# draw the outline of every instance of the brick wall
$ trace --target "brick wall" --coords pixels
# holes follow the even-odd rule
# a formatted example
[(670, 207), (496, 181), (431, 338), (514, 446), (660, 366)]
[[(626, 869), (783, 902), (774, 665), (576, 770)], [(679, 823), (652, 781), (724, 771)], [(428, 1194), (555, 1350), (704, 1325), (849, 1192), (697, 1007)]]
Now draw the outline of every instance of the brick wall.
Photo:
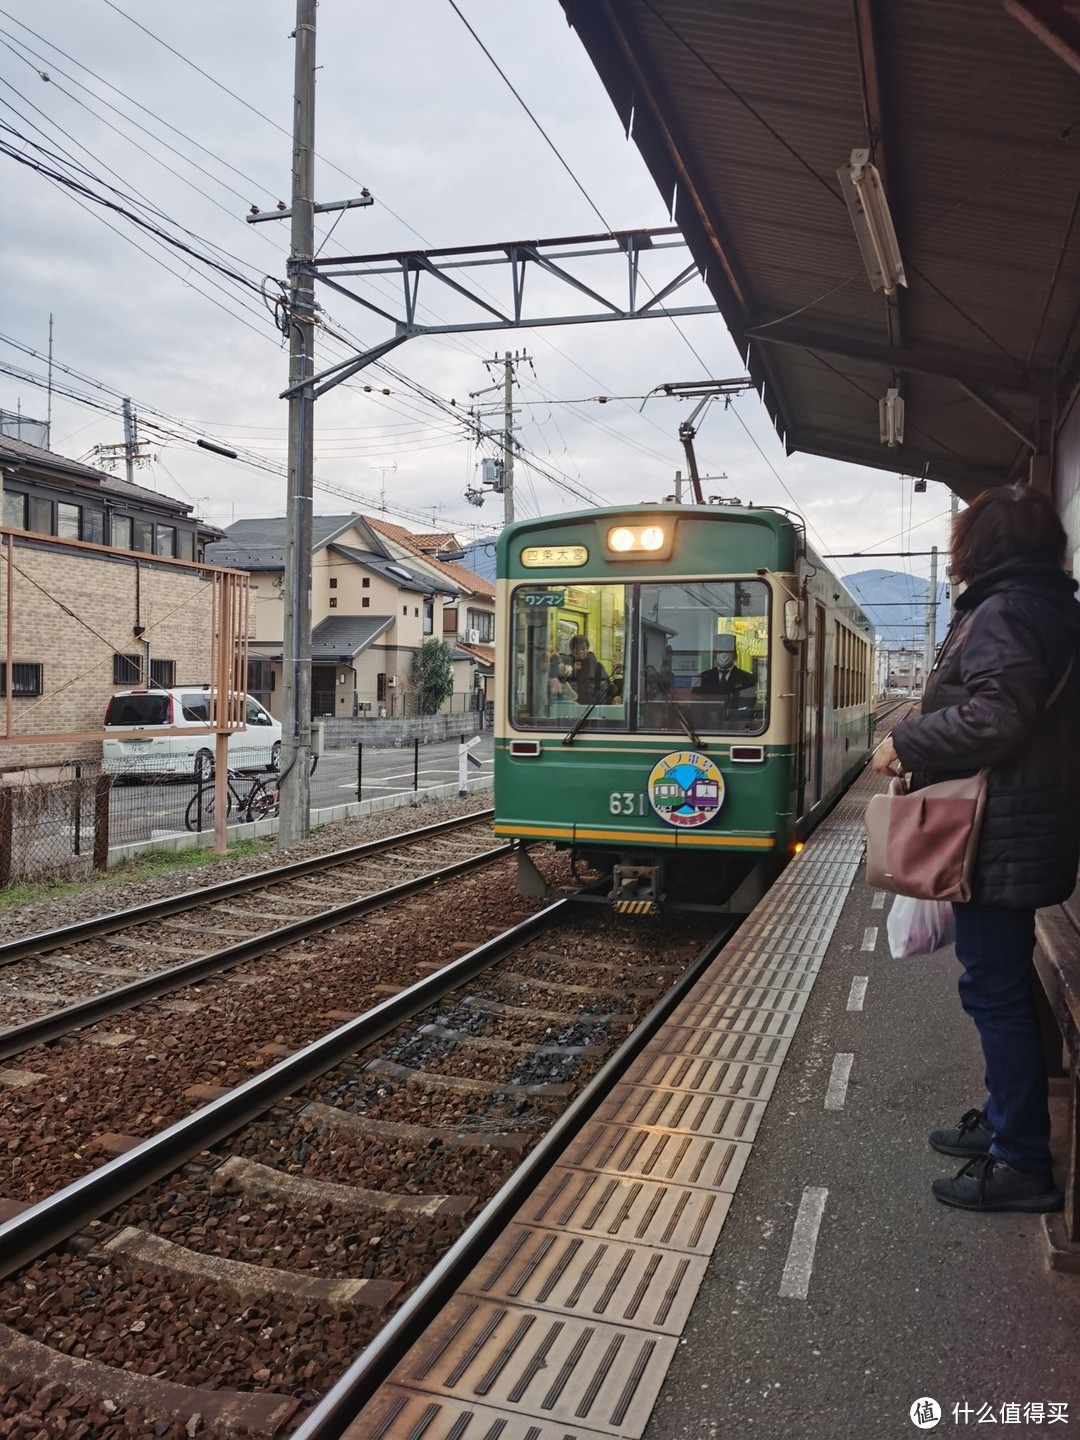
[[(12, 731), (16, 734), (40, 734), (101, 729), (110, 695), (128, 686), (113, 684), (113, 649), (124, 654), (145, 654), (145, 646), (133, 633), (135, 624), (143, 624), (153, 659), (174, 661), (178, 684), (209, 681), (212, 637), (212, 585), (196, 571), (157, 564), (143, 555), (137, 561), (60, 545), (17, 540), (14, 552), (13, 601), (13, 661), (42, 665), (42, 695), (31, 698), (12, 697)], [(100, 741), (86, 740), (43, 745), (12, 744), (0, 739), (0, 766), (45, 764), (100, 755)], [(0, 661), (4, 656), (8, 577), (6, 561), (0, 557)], [(0, 732), (4, 727), (7, 700), (0, 699)]]

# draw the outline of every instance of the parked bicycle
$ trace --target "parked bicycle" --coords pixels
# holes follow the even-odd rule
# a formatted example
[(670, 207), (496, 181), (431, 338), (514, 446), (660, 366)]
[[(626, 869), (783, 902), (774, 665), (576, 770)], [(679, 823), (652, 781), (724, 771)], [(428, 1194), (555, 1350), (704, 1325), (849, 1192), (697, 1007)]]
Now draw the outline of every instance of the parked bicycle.
[[(235, 823), (246, 823), (253, 820), (273, 817), (279, 813), (280, 803), (279, 783), (276, 776), (269, 780), (229, 769), (226, 784), (226, 816), (231, 819), (235, 810)], [(216, 801), (215, 785), (212, 778), (199, 787), (187, 806), (185, 823), (188, 830), (195, 831), (214, 828)]]
[[(271, 778), (228, 769), (226, 780), (226, 820), (233, 817), (234, 807), (236, 824), (277, 817), (280, 811), (280, 775), (276, 772)], [(187, 806), (185, 817), (186, 828), (191, 832), (213, 828), (217, 795), (212, 776), (199, 787)], [(316, 770), (319, 756), (311, 755), (311, 774)]]

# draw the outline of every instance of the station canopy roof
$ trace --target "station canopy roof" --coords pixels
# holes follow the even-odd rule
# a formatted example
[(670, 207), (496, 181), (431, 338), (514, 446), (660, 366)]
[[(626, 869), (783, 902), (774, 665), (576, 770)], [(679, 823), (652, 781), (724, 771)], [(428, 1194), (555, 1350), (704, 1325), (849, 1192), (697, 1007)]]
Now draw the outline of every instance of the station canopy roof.
[[(787, 448), (945, 481), (963, 497), (1027, 473), (1031, 454), (1046, 455), (1056, 408), (1076, 380), (1080, 299), (1080, 87), (1077, 7), (1053, 0), (561, 0), (568, 15), (690, 246)], [(890, 297), (872, 289), (837, 175), (856, 149), (870, 149), (891, 214), (907, 281)], [(883, 445), (879, 402), (893, 386), (905, 400), (903, 444)]]

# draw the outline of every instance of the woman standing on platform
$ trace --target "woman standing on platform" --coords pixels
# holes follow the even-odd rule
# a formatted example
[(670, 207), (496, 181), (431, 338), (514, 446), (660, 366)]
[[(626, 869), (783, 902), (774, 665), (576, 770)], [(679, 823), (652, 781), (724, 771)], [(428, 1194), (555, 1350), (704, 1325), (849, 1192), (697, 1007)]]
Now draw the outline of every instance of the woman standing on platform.
[(936, 1130), (929, 1137), (933, 1149), (968, 1160), (954, 1178), (933, 1181), (933, 1193), (941, 1203), (973, 1210), (1049, 1211), (1061, 1208), (1062, 1198), (1051, 1173), (1047, 1072), (1034, 999), (1035, 910), (1067, 899), (1076, 885), (1080, 843), (1080, 695), (1080, 605), (1064, 568), (1066, 534), (1050, 501), (1030, 486), (1016, 485), (987, 490), (955, 520), (952, 535), (952, 577), (968, 586), (956, 602), (954, 622), (926, 683), (921, 714), (902, 720), (872, 758), (877, 773), (912, 772), (912, 788), (989, 769), (988, 793), (976, 861), (971, 902), (954, 904), (961, 1004), (978, 1029), (985, 1060), (986, 1099), (982, 1108), (967, 1111), (955, 1127)]

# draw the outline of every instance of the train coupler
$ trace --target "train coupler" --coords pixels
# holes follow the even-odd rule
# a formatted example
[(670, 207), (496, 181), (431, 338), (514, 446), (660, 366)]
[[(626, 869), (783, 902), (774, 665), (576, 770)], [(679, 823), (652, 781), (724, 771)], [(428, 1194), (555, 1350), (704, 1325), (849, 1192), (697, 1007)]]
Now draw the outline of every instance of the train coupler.
[(641, 916), (658, 913), (663, 896), (661, 892), (661, 875), (659, 866), (643, 866), (615, 865), (612, 873), (613, 885), (609, 898), (615, 913)]

